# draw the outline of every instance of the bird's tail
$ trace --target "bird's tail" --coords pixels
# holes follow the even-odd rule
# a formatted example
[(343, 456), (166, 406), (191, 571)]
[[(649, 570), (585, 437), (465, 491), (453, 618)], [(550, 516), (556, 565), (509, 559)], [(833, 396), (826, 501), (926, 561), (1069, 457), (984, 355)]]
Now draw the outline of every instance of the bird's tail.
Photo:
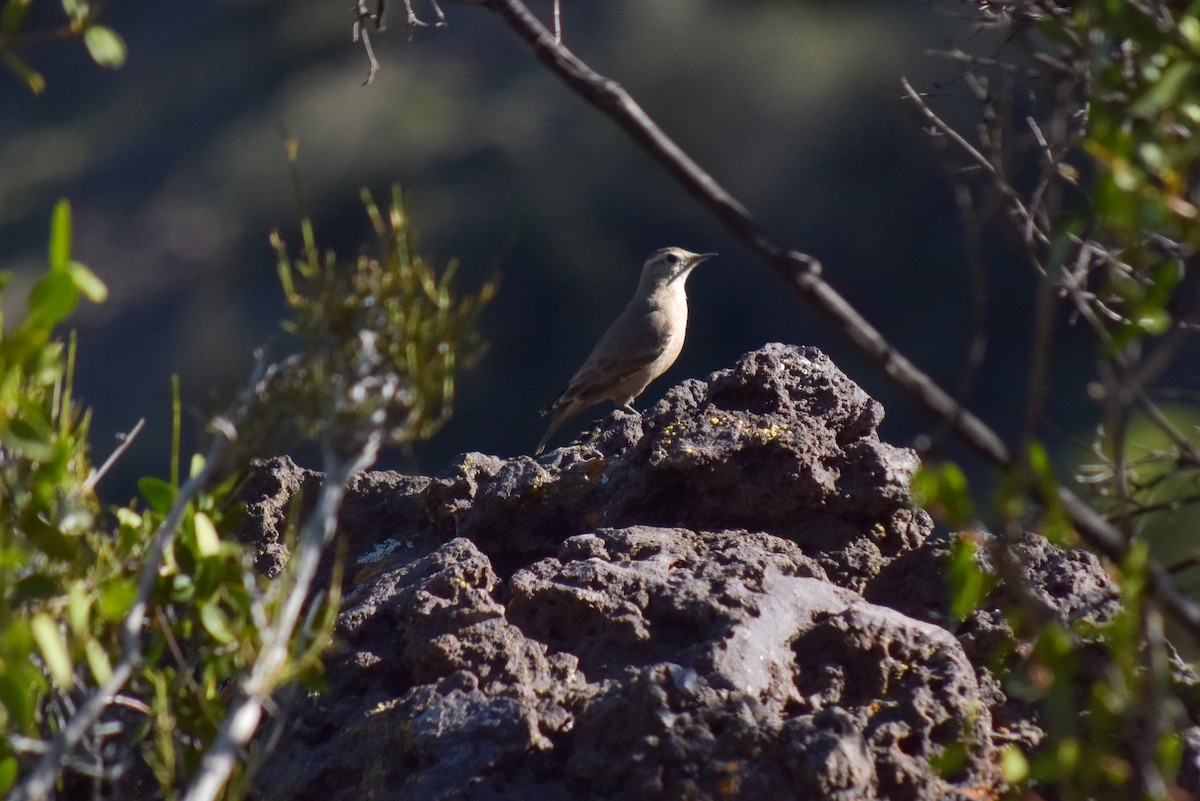
[(569, 389), (569, 385), (550, 402), (540, 409), (540, 416), (544, 417), (556, 411), (563, 406), (567, 405), (564, 399)]
[(544, 450), (546, 445), (552, 436), (572, 417), (579, 412), (576, 397), (567, 398), (567, 391), (565, 391), (553, 401), (545, 406), (540, 412), (542, 416), (554, 415), (546, 432), (539, 443), (534, 455), (538, 457)]
[[(535, 457), (542, 454), (549, 440), (564, 422), (564, 418), (560, 415), (555, 417), (551, 422), (547, 430), (541, 439), (534, 453)], [(549, 407), (547, 407), (547, 410), (543, 410), (543, 415), (548, 413)]]

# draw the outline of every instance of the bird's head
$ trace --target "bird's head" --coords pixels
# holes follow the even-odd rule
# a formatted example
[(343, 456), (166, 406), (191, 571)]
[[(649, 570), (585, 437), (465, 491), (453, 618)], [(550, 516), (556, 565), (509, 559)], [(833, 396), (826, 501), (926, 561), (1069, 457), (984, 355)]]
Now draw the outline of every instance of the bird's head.
[(642, 274), (642, 282), (662, 286), (685, 280), (690, 271), (704, 261), (716, 256), (716, 253), (697, 254), (678, 247), (668, 247), (659, 250), (652, 254), (645, 263)]

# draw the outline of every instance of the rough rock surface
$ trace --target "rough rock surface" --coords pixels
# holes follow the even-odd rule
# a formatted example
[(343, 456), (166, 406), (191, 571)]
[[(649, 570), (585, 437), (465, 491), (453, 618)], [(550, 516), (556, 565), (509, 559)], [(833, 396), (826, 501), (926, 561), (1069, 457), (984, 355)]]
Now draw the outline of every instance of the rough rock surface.
[[(968, 799), (994, 797), (1002, 790), (996, 754), (1002, 739), (1035, 742), (1041, 734), (1026, 710), (1008, 700), (987, 667), (996, 644), (1010, 635), (1001, 617), (982, 611), (957, 628), (950, 623), (943, 563), (953, 538), (933, 533), (929, 517), (912, 506), (908, 483), (919, 462), (913, 453), (878, 440), (882, 409), (816, 349), (772, 344), (703, 381), (685, 380), (642, 417), (614, 411), (575, 444), (535, 460), (466, 454), (439, 478), (367, 473), (352, 485), (340, 520), (347, 567), (337, 646), (327, 659), (329, 692), (307, 698), (259, 778), (255, 794), (262, 799)], [(1096, 560), (1031, 538), (1022, 544), (1033, 594), (1061, 617), (1110, 615), (1116, 592)], [(258, 546), (260, 569), (274, 574), (288, 557), (279, 532), (296, 493), (313, 498), (321, 477), (280, 458), (264, 465), (247, 491), (250, 515), (244, 536)]]

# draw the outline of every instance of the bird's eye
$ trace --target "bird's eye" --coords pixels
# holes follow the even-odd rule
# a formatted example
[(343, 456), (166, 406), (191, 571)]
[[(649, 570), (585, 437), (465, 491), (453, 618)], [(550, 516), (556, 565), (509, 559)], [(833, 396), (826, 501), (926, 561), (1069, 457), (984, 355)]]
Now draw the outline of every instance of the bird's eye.
[(679, 263), (679, 259), (678, 255), (674, 253), (669, 253), (666, 258), (666, 263), (671, 266), (675, 266)]

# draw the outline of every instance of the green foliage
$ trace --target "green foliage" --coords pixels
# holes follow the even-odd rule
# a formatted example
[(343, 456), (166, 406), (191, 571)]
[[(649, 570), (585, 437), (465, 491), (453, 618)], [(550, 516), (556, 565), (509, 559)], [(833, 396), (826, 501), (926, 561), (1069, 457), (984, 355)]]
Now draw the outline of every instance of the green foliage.
[(1090, 2), (1075, 4), (1070, 21), (1047, 26), (1063, 25), (1072, 35), (1087, 38), (1093, 83), (1089, 95), (1089, 123), (1081, 145), (1098, 167), (1091, 193), (1094, 205), (1086, 217), (1096, 235), (1121, 255), (1108, 263), (1103, 296), (1112, 314), (1112, 349), (1119, 350), (1147, 336), (1159, 336), (1169, 329), (1174, 315), (1169, 303), (1185, 272), (1183, 253), (1200, 246), (1200, 200), (1194, 194), (1194, 165), (1200, 153), (1200, 4), (1177, 4), (1152, 11), (1126, 2)]
[(963, 621), (982, 604), (994, 588), (996, 580), (983, 570), (980, 563), (981, 544), (968, 534), (962, 534), (955, 541), (947, 567), (947, 575), (951, 590), (951, 617), (956, 621)]
[[(271, 586), (254, 572), (251, 554), (239, 543), (216, 533), (218, 529), (229, 531), (236, 519), (229, 514), (236, 479), (231, 478), (200, 494), (186, 507), (182, 524), (161, 564), (153, 594), (144, 649), (147, 657), (127, 691), (148, 705), (147, 717), (123, 747), (138, 749), (165, 791), (182, 783), (197, 767), (205, 743), (210, 742), (224, 716), (227, 700), (221, 695), (227, 680), (244, 671), (262, 645), (256, 624), (271, 596)], [(116, 543), (134, 546), (130, 551), (119, 550), (113, 555), (125, 569), (117, 580), (106, 582), (94, 597), (97, 618), (113, 629), (121, 627), (136, 597), (138, 575), (147, 555), (145, 548), (166, 520), (167, 510), (148, 506), (142, 510), (122, 509), (118, 529), (112, 536)], [(115, 658), (121, 651), (109, 648), (100, 660)]]
[(912, 484), (914, 502), (918, 507), (926, 509), (938, 521), (955, 528), (970, 525), (976, 517), (966, 476), (959, 466), (951, 462), (926, 462), (914, 478)]
[(1010, 673), (1006, 687), (1010, 697), (1037, 704), (1042, 711), (1049, 738), (1032, 758), (1023, 754), (1012, 764), (1014, 781), (1029, 780), (1055, 785), (1064, 799), (1128, 798), (1134, 774), (1152, 764), (1163, 776), (1174, 776), (1179, 769), (1182, 745), (1176, 732), (1184, 714), (1181, 705), (1169, 695), (1164, 670), (1148, 669), (1144, 659), (1144, 613), (1146, 548), (1134, 547), (1119, 576), (1123, 607), (1107, 622), (1064, 625), (1056, 622), (1020, 627), (1033, 643), (1022, 670)]
[[(1180, 406), (1162, 407), (1148, 389), (1168, 369), (1200, 320), (1194, 310), (1194, 268), (1200, 237), (1200, 194), (1196, 181), (1200, 142), (1200, 2), (1089, 0), (1067, 4), (1040, 0), (977, 4), (985, 27), (996, 28), (1001, 46), (1019, 40), (1021, 55), (980, 58), (956, 53), (983, 112), (965, 158), (981, 177), (961, 180), (981, 220), (1003, 206), (1011, 241), (1042, 281), (1037, 307), (1040, 335), (1052, 336), (1053, 297), (1064, 298), (1069, 316), (1094, 334), (1096, 374), (1087, 388), (1100, 420), (1090, 462), (1076, 476), (1091, 491), (1105, 535), (1074, 527), (1058, 495), (1062, 482), (1046, 448), (1038, 440), (1048, 359), (1033, 358), (1026, 425), (1014, 463), (1000, 478), (990, 514), (1000, 534), (988, 541), (997, 573), (1009, 584), (1018, 581), (1019, 550), (1011, 546), (1030, 528), (1062, 547), (1102, 541), (1120, 594), (1121, 608), (1105, 618), (1098, 610), (1079, 610), (1079, 620), (1057, 620), (1034, 595), (1012, 585), (1003, 595), (1020, 654), (997, 654), (1008, 667), (1007, 693), (1040, 709), (1047, 738), (1027, 754), (1012, 746), (1002, 755), (1001, 769), (1019, 795), (1031, 783), (1053, 788), (1054, 797), (1092, 799), (1167, 796), (1178, 771), (1185, 715), (1166, 668), (1169, 653), (1151, 596), (1151, 544), (1160, 558), (1196, 561), (1195, 514), (1200, 453), (1195, 444), (1196, 415)], [(917, 478), (918, 498), (953, 526), (967, 522), (966, 490), (953, 465), (934, 465)], [(956, 619), (970, 613), (990, 589), (978, 576), (977, 540), (962, 536), (948, 562)]]
[(45, 78), (17, 52), (56, 39), (81, 38), (89, 55), (97, 65), (110, 69), (117, 69), (123, 66), (127, 56), (126, 45), (120, 35), (97, 21), (105, 0), (60, 0), (65, 22), (59, 27), (32, 31), (23, 30), (27, 15), (35, 0), (6, 0), (0, 10), (0, 62), (36, 95), (45, 89)]
[[(53, 692), (68, 693), (93, 670), (87, 655), (103, 644), (103, 632), (92, 626), (87, 603), (112, 566), (102, 557), (110, 548), (106, 538), (97, 535), (99, 507), (91, 488), (87, 443), (88, 417), (73, 400), (71, 382), (72, 347), (51, 339), (54, 326), (75, 306), (79, 296), (103, 296), (104, 286), (90, 271), (70, 258), (71, 226), (70, 206), (63, 200), (54, 210), (50, 234), (49, 271), (30, 291), (25, 314), (0, 335), (0, 620), (7, 621), (0, 635), (0, 732), (34, 737), (39, 731), (46, 702)], [(11, 736), (0, 737), (0, 792), (5, 792), (18, 776)], [(81, 577), (90, 573), (99, 581), (90, 583)]]
[(914, 504), (927, 510), (939, 523), (959, 530), (960, 534), (954, 539), (950, 555), (945, 564), (946, 576), (950, 591), (950, 617), (957, 622), (965, 620), (982, 604), (994, 588), (996, 580), (984, 570), (981, 564), (985, 547), (981, 539), (965, 529), (974, 523), (976, 516), (966, 476), (958, 466), (951, 462), (927, 462), (913, 479)]
[[(1183, 567), (1200, 557), (1200, 544), (1195, 537), (1200, 489), (1200, 464), (1194, 458), (1200, 415), (1195, 408), (1180, 404), (1163, 404), (1159, 410), (1173, 431), (1169, 435), (1161, 423), (1150, 419), (1144, 414), (1132, 414), (1122, 436), (1121, 453), (1124, 492), (1118, 493), (1115, 472), (1116, 455), (1111, 442), (1102, 443), (1096, 450), (1095, 458), (1080, 468), (1081, 476), (1096, 488), (1097, 503), (1111, 519), (1131, 527), (1151, 545), (1153, 553), (1163, 562)], [(1179, 449), (1180, 440), (1188, 447)]]
[[(71, 256), (71, 208), (63, 201), (53, 211), (46, 273), (31, 290), (25, 314), (0, 335), (0, 621), (0, 796), (32, 771), (39, 748), (27, 745), (57, 737), (84, 700), (115, 677), (118, 663), (133, 671), (119, 690), (126, 699), (122, 727), (93, 735), (91, 753), (139, 754), (168, 797), (187, 785), (222, 725), (237, 687), (266, 652), (294, 581), (292, 564), (273, 582), (255, 572), (251, 553), (231, 535), (239, 520), (236, 487), (255, 449), (272, 445), (281, 419), (337, 454), (363, 447), (377, 431), (393, 442), (431, 434), (450, 414), (455, 372), (476, 347), (472, 325), (491, 290), (459, 302), (450, 294), (451, 270), (439, 278), (411, 248), (398, 192), (385, 222), (369, 198), (367, 207), (382, 242), (380, 258), (363, 257), (350, 271), (339, 271), (331, 254), (319, 261), (310, 226), (305, 222), (305, 258), (293, 264), (280, 249), (279, 269), (302, 354), (270, 366), (264, 379), (249, 389), (246, 402), (219, 425), (219, 472), (198, 455), (181, 466), (180, 435), (182, 404), (175, 381), (172, 465), (169, 479), (147, 477), (138, 482), (143, 501), (102, 513), (87, 447), (87, 414), (72, 396), (72, 350), (55, 339), (54, 330), (82, 298), (104, 300), (104, 284)], [(323, 593), (297, 631), (281, 629), (286, 654), (261, 681), (268, 691), (290, 683), (321, 684), (320, 657), (330, 642), (339, 597), (336, 584)]]
[[(32, 289), (25, 315), (0, 338), (2, 401), (0, 408), (0, 605), (0, 731), (0, 774), (9, 785), (19, 778), (12, 734), (43, 739), (59, 731), (67, 697), (76, 699), (109, 679), (115, 658), (120, 657), (120, 628), (134, 599), (145, 547), (164, 516), (164, 510), (124, 508), (115, 512), (116, 528), (110, 531), (97, 502), (86, 440), (88, 417), (71, 396), (71, 351), (53, 340), (53, 327), (68, 315), (81, 295), (102, 301), (105, 287), (87, 268), (71, 259), (71, 207), (61, 202), (54, 212), (49, 251), (49, 271)], [(156, 657), (146, 662), (126, 692), (152, 700), (149, 687), (161, 687), (170, 704), (150, 707), (158, 719), (156, 740), (144, 755), (156, 769), (191, 751), (210, 734), (221, 715), (217, 705), (218, 683), (241, 666), (257, 644), (250, 615), (253, 578), (250, 561), (239, 545), (213, 541), (232, 482), (203, 493), (158, 578), (154, 619), (145, 649)], [(196, 621), (220, 620), (239, 637), (221, 637)]]
[(284, 407), (304, 437), (338, 443), (340, 447), (357, 448), (362, 432), (381, 425), (387, 442), (400, 443), (426, 438), (443, 425), (451, 413), (456, 370), (476, 357), (480, 348), (474, 332), (479, 313), (495, 292), (493, 283), (485, 284), (478, 295), (456, 300), (450, 290), (457, 266), (452, 263), (440, 276), (412, 247), (409, 222), (397, 187), (385, 216), (365, 189), (362, 198), (379, 243), (375, 253), (361, 255), (351, 269), (341, 269), (332, 253), (319, 253), (310, 222), (304, 220), (302, 255), (292, 260), (278, 234), (271, 237), (278, 256), (279, 275), (292, 316), (285, 328), (304, 342), (303, 357), (288, 364), (268, 392), (272, 408)]

